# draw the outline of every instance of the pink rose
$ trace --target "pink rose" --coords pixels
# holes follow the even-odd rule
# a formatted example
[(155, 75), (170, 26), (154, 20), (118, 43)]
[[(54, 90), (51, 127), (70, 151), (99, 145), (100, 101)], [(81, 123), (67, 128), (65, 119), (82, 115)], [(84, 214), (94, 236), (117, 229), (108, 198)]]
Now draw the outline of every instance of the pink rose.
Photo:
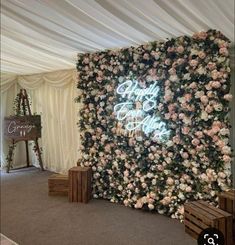
[(191, 155), (195, 155), (196, 153), (195, 149), (190, 149), (189, 151)]
[(179, 115), (179, 119), (184, 119), (185, 118), (185, 114), (184, 113), (180, 113)]
[(214, 69), (211, 73), (211, 78), (212, 76), (213, 80), (215, 80), (220, 77), (221, 77), (221, 73), (219, 71), (215, 70)]
[(171, 117), (172, 120), (175, 121), (177, 120), (178, 116), (177, 112), (176, 114), (175, 112)]
[(225, 47), (223, 47), (219, 49), (219, 52), (221, 55), (228, 56), (229, 53), (227, 48)]
[(196, 132), (195, 133), (195, 134), (199, 139), (203, 138), (203, 132), (202, 131), (198, 131)]
[(213, 81), (211, 85), (213, 88), (220, 88), (221, 86), (220, 82), (218, 81)]
[(213, 126), (212, 129), (213, 134), (215, 134), (219, 132), (220, 131), (220, 127), (216, 126)]
[[(216, 142), (221, 144), (220, 141), (218, 141), (219, 140), (219, 137), (217, 135), (215, 135), (212, 137), (213, 142)], [(221, 146), (223, 146), (221, 145)], [(222, 141), (221, 141), (222, 142)], [(224, 145), (224, 144), (223, 144)]]
[(200, 59), (204, 59), (206, 56), (205, 52), (201, 51), (198, 53), (198, 55)]
[(223, 155), (223, 161), (226, 163), (230, 163), (231, 161), (231, 157), (227, 155)]
[(176, 136), (174, 136), (172, 140), (175, 144), (179, 144), (180, 142), (180, 138), (177, 134)]
[(186, 135), (189, 133), (190, 129), (189, 127), (183, 127), (182, 129), (182, 133)]
[(173, 47), (168, 47), (167, 50), (167, 52), (174, 52), (175, 50), (175, 48)]
[(165, 81), (165, 86), (169, 86), (170, 85), (170, 81), (168, 80)]
[(228, 101), (231, 101), (233, 97), (232, 94), (226, 94), (225, 96), (224, 94), (224, 99)]
[(207, 33), (203, 31), (199, 32), (196, 34), (197, 39), (205, 40), (207, 37)]
[(225, 145), (224, 141), (221, 140), (217, 140), (215, 143), (218, 147), (222, 149)]
[(179, 53), (183, 53), (184, 51), (184, 47), (182, 46), (178, 46), (176, 51)]
[(190, 66), (194, 67), (194, 68), (198, 65), (198, 61), (195, 59), (194, 59), (189, 62)]
[(187, 192), (191, 192), (192, 190), (193, 189), (189, 186), (187, 186), (185, 190)]
[(164, 169), (165, 168), (161, 165), (157, 165), (157, 169), (160, 171), (163, 171)]
[(165, 197), (160, 201), (163, 205), (167, 205), (171, 202), (171, 198), (167, 196)]
[(208, 97), (205, 95), (203, 95), (200, 99), (201, 101), (204, 105), (208, 103)]
[(192, 97), (192, 95), (188, 93), (184, 95), (185, 100), (188, 102), (190, 102)]
[(165, 119), (168, 119), (166, 120), (170, 119), (171, 115), (170, 113), (165, 113)]
[(197, 87), (197, 83), (195, 82), (193, 82), (188, 86), (192, 89), (196, 89)]
[(209, 105), (207, 105), (205, 109), (205, 110), (207, 113), (211, 113), (213, 111), (213, 107), (212, 107)]
[(183, 159), (188, 159), (189, 156), (187, 152), (183, 152), (181, 155)]
[(176, 69), (172, 68), (170, 69), (169, 70), (169, 74), (174, 75), (176, 74)]
[(195, 146), (199, 145), (200, 142), (201, 141), (196, 138), (192, 140), (192, 144)]
[(177, 60), (177, 64), (180, 65), (184, 63), (186, 61), (182, 58), (180, 58)]
[(197, 145), (196, 148), (197, 153), (198, 152), (202, 150), (203, 150), (204, 146), (202, 145)]
[(171, 59), (167, 58), (169, 59), (166, 59), (164, 63), (169, 66), (171, 63)]
[(173, 185), (174, 184), (174, 180), (170, 177), (168, 177), (166, 183), (169, 185)]
[(214, 70), (216, 67), (216, 63), (209, 62), (207, 65), (208, 69), (210, 70)]
[(175, 107), (175, 105), (173, 104), (169, 104), (168, 107), (169, 112), (170, 112), (174, 111)]

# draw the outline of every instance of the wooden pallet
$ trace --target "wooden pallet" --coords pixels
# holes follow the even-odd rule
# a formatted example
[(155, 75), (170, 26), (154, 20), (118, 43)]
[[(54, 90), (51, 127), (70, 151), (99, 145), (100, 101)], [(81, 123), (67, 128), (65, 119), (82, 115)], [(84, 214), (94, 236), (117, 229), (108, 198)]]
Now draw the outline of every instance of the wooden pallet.
[(193, 238), (198, 239), (199, 234), (205, 229), (209, 227), (213, 227), (221, 231), (223, 234), (225, 238), (225, 245), (231, 245), (233, 244), (232, 239), (232, 215), (207, 203), (208, 202), (200, 201), (193, 201), (195, 202), (190, 202), (185, 204), (184, 207), (185, 211), (184, 216), (185, 232), (192, 236)]
[(77, 166), (79, 167), (74, 167), (69, 170), (69, 201), (72, 202), (78, 202), (89, 203), (87, 202), (91, 199), (92, 191), (92, 182), (91, 184), (92, 178), (92, 172), (91, 168), (87, 167), (83, 167)]
[(69, 186), (68, 176), (67, 175), (57, 174), (52, 174), (48, 179), (48, 194), (51, 195), (55, 195), (68, 196)]

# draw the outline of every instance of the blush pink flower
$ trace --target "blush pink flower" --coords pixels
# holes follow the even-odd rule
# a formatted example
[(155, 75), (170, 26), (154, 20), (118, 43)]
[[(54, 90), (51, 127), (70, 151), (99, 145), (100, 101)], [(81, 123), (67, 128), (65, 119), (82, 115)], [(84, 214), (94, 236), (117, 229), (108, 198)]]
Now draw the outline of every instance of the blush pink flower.
[(170, 177), (168, 177), (166, 183), (169, 185), (173, 185), (174, 184), (174, 180)]
[(205, 52), (201, 51), (198, 53), (198, 55), (200, 59), (204, 59), (206, 56)]
[(209, 105), (207, 105), (205, 109), (205, 110), (207, 113), (211, 113), (213, 111), (213, 107), (212, 107)]
[(200, 99), (201, 101), (204, 105), (208, 103), (208, 97), (205, 95), (203, 95)]
[(211, 73), (211, 78), (212, 76), (213, 80), (215, 80), (221, 77), (221, 73), (218, 71), (217, 70), (213, 70)]
[(223, 155), (223, 161), (226, 163), (230, 163), (231, 161), (231, 157), (227, 155)]
[(213, 127), (212, 125), (212, 130), (213, 134), (215, 134), (219, 132), (220, 131), (220, 127), (215, 125)]
[(187, 152), (183, 152), (181, 155), (183, 159), (188, 159), (189, 156)]
[(227, 48), (225, 47), (223, 47), (219, 49), (219, 52), (221, 55), (228, 56), (229, 53)]
[(213, 81), (211, 85), (213, 88), (220, 88), (221, 87), (221, 83), (218, 81)]
[(194, 59), (189, 62), (190, 66), (192, 66), (194, 68), (198, 65), (198, 61), (195, 59)]
[(195, 82), (193, 82), (188, 86), (192, 89), (196, 89), (197, 87), (197, 83)]
[(200, 142), (201, 141), (196, 138), (192, 140), (192, 144), (195, 146), (199, 145)]
[(188, 93), (184, 95), (185, 100), (188, 102), (190, 102), (192, 98), (192, 95)]
[(199, 139), (203, 138), (203, 132), (202, 131), (198, 131), (196, 132), (195, 133), (195, 134)]
[(214, 70), (216, 67), (216, 63), (210, 62), (207, 64), (208, 69), (210, 70)]
[(179, 144), (180, 142), (180, 137), (177, 135), (173, 137), (172, 140), (175, 144)]
[(228, 101), (231, 101), (233, 97), (232, 94), (226, 94), (225, 96), (224, 94), (224, 99)]
[(178, 46), (176, 50), (178, 53), (183, 53), (184, 51), (184, 47), (182, 46)]
[(187, 135), (189, 133), (190, 129), (189, 127), (183, 127), (181, 131), (182, 131), (183, 134)]

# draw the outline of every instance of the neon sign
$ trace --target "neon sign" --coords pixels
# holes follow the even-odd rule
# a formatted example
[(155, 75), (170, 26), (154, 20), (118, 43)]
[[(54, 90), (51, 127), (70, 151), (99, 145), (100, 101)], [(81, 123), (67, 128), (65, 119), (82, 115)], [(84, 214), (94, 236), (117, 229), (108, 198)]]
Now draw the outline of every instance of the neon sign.
[[(128, 131), (141, 130), (147, 135), (151, 133), (154, 134), (153, 138), (162, 140), (170, 134), (170, 130), (167, 130), (166, 125), (159, 116), (151, 115), (147, 115), (151, 110), (156, 109), (157, 104), (156, 99), (159, 93), (160, 89), (157, 85), (157, 80), (147, 88), (140, 88), (137, 80), (132, 81), (128, 80), (118, 86), (117, 90), (117, 94), (121, 95), (122, 97), (127, 99), (127, 102), (122, 102), (114, 106), (114, 111), (118, 120), (126, 123), (125, 127)], [(134, 104), (139, 103), (138, 107)]]

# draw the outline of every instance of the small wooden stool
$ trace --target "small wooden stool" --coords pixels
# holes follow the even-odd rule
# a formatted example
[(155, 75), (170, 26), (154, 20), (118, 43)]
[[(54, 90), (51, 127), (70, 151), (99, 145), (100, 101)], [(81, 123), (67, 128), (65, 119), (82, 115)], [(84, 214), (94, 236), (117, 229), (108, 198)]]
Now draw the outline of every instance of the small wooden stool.
[(200, 233), (205, 229), (211, 227), (213, 227), (219, 230), (223, 233), (225, 240), (225, 245), (231, 245), (233, 244), (232, 237), (232, 215), (220, 209), (216, 208), (213, 206), (204, 201), (193, 201), (195, 202), (190, 202), (185, 204), (184, 207), (185, 211), (184, 216), (185, 232), (192, 236), (193, 238), (197, 239)]
[(69, 201), (72, 202), (76, 202), (89, 203), (87, 202), (91, 199), (92, 191), (92, 172), (91, 168), (87, 167), (83, 167), (77, 166), (79, 167), (74, 167), (70, 169), (69, 170)]
[(55, 195), (68, 196), (69, 186), (68, 176), (67, 175), (57, 174), (52, 174), (48, 179), (48, 195)]

